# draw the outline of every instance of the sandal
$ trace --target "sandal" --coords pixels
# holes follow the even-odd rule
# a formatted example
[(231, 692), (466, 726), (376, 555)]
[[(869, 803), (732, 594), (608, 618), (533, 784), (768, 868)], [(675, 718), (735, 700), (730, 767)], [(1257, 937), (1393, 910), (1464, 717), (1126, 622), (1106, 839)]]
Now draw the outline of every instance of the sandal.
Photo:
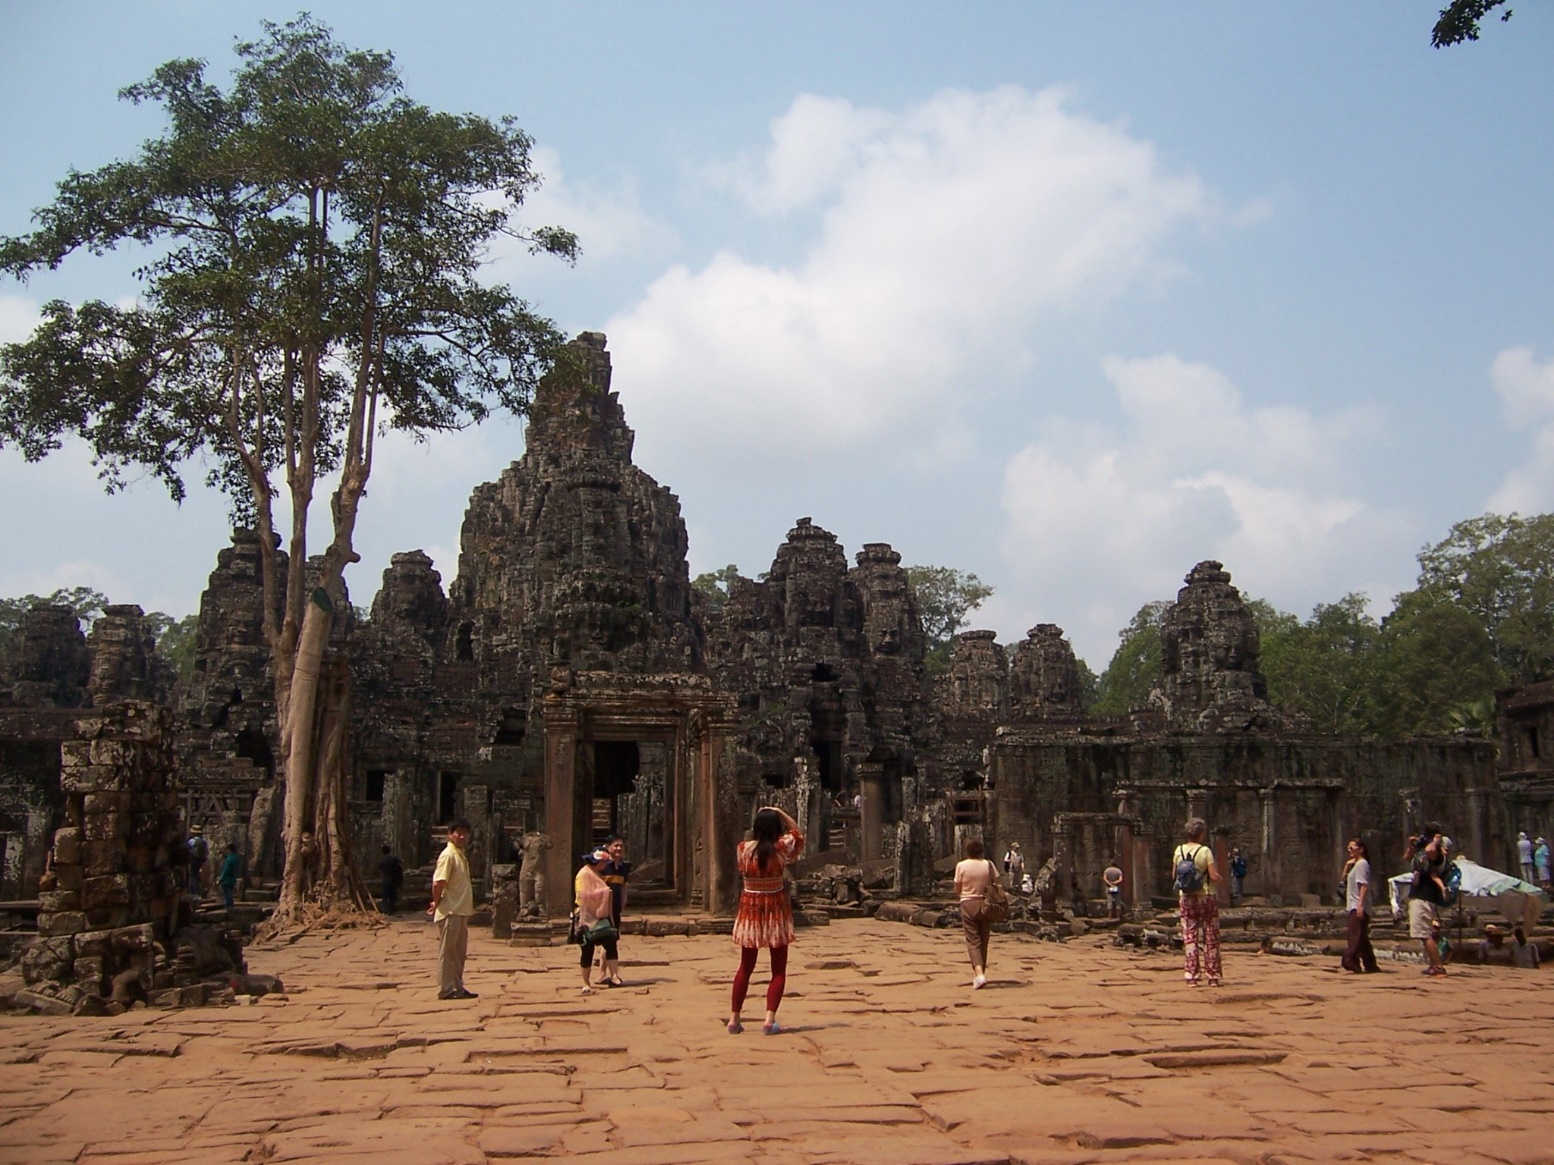
[(734, 1019), (727, 1022), (726, 1029), (729, 1035), (734, 1035), (742, 1033), (744, 1029), (742, 1024), (738, 1019)]
[(783, 1030), (776, 1020), (769, 1023), (763, 1023), (762, 1028), (763, 1034), (769, 1036), (780, 1034)]
[(581, 995), (589, 995), (593, 993), (593, 987), (586, 985), (581, 988)]

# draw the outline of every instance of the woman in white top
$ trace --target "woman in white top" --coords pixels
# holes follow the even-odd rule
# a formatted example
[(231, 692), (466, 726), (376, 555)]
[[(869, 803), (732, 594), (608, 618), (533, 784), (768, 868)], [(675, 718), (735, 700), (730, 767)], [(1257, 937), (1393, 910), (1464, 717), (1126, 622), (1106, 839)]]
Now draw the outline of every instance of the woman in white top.
[(1368, 910), (1374, 880), (1366, 843), (1358, 837), (1349, 841), (1347, 847), (1347, 860), (1343, 871), (1347, 925), (1347, 947), (1341, 963), (1345, 970), (1356, 973), (1379, 972), (1379, 965), (1369, 937), (1370, 920)]
[(991, 923), (987, 913), (986, 895), (988, 886), (998, 877), (996, 867), (986, 856), (983, 842), (978, 837), (966, 840), (964, 850), (965, 858), (956, 865), (953, 883), (958, 895), (967, 950), (974, 973), (973, 988), (984, 988)]

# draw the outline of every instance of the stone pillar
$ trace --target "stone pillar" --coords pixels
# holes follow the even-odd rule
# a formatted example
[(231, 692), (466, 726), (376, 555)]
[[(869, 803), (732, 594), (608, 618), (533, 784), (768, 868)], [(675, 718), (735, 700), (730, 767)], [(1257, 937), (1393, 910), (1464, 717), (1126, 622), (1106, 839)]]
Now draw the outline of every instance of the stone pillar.
[(1122, 902), (1131, 908), (1138, 900), (1134, 870), (1135, 866), (1134, 853), (1134, 837), (1131, 824), (1125, 821), (1118, 826), (1118, 837), (1116, 848), (1119, 865), (1123, 875), (1121, 891)]
[(861, 861), (866, 863), (879, 860), (882, 854), (882, 825), (884, 801), (883, 764), (879, 762), (863, 762), (858, 765), (862, 806), (861, 815)]
[(1278, 844), (1277, 815), (1277, 789), (1271, 786), (1259, 790), (1261, 813), (1260, 858), (1260, 871), (1261, 891), (1271, 902), (1278, 903), (1282, 893)]
[(1467, 791), (1468, 813), (1469, 817), (1467, 837), (1463, 840), (1473, 848), (1464, 850), (1475, 860), (1483, 863), (1488, 855), (1489, 845), (1486, 827), (1487, 823), (1486, 802), (1489, 791), (1479, 788), (1472, 788)]
[(26, 839), (23, 851), (22, 878), (22, 898), (35, 897), (39, 892), (39, 881), (44, 871), (46, 854), (49, 847), (50, 831), (54, 821), (54, 815), (47, 805), (28, 804), (26, 814)]
[(546, 880), (547, 913), (551, 916), (565, 917), (570, 911), (572, 902), (573, 865), (577, 861), (583, 843), (577, 826), (576, 779), (577, 744), (575, 728), (570, 724), (553, 724), (547, 715), (545, 738), (546, 831), (552, 839), (552, 849), (547, 853)]
[(1214, 888), (1219, 905), (1223, 908), (1230, 905), (1230, 889), (1229, 864), (1230, 838), (1226, 832), (1215, 831), (1212, 835), (1213, 860), (1221, 878)]
[(470, 821), (472, 828), (472, 840), (466, 852), (469, 861), (472, 884), (489, 894), (489, 888), (484, 883), (489, 866), (488, 855), (491, 851), (491, 817), (489, 809), (489, 788), (484, 785), (467, 785), (460, 789), (461, 813)]
[(1201, 788), (1187, 790), (1187, 818), (1198, 817), (1207, 820), (1208, 815), (1207, 806), (1208, 790)]
[(1132, 839), (1132, 857), (1131, 882), (1125, 881), (1131, 888), (1129, 901), (1131, 906), (1137, 906), (1152, 896), (1153, 883), (1150, 865), (1150, 840), (1146, 835)]
[(398, 770), (385, 773), (382, 815), (382, 828), (384, 841), (407, 866), (414, 864), (413, 855), (411, 781), (409, 775)]

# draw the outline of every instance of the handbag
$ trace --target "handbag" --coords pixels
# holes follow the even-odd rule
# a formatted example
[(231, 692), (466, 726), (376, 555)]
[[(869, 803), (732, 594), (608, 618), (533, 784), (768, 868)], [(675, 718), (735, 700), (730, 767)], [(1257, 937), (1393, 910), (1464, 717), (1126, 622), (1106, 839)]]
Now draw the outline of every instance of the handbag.
[(583, 932), (582, 942), (589, 945), (613, 942), (619, 937), (619, 931), (610, 917), (601, 918)]
[(569, 928), (566, 943), (573, 945), (580, 945), (583, 941), (579, 910), (574, 908), (569, 917)]
[(1007, 919), (1009, 911), (1009, 899), (1007, 891), (999, 882), (996, 868), (990, 860), (988, 864), (992, 873), (991, 879), (985, 891), (985, 914), (991, 923), (1001, 923)]

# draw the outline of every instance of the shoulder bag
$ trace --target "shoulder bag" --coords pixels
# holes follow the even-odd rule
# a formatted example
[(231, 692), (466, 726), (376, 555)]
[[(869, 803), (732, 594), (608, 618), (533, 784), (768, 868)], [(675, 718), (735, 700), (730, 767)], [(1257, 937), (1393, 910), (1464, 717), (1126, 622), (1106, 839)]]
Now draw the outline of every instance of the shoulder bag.
[(1009, 911), (1009, 899), (1007, 891), (999, 882), (996, 867), (988, 860), (991, 876), (990, 881), (985, 891), (985, 913), (991, 923), (1001, 923), (1007, 919)]

